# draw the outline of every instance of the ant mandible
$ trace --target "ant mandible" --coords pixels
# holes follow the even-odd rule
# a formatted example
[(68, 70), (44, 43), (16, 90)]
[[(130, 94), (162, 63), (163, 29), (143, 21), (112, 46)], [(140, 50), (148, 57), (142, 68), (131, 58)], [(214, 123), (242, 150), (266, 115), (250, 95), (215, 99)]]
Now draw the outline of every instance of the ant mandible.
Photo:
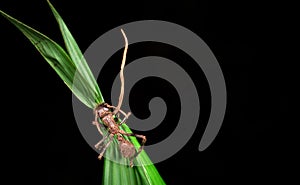
[[(94, 108), (95, 119), (93, 122), (94, 125), (96, 125), (98, 131), (103, 137), (95, 146), (96, 149), (100, 150), (100, 153), (98, 157), (101, 160), (106, 150), (111, 143), (116, 134), (119, 144), (119, 148), (121, 153), (123, 157), (130, 159), (130, 167), (133, 167), (133, 161), (143, 149), (146, 141), (146, 137), (144, 135), (140, 135), (132, 133), (128, 133), (124, 131), (119, 128), (128, 118), (131, 113), (126, 113), (120, 109), (123, 100), (124, 92), (124, 77), (123, 73), (126, 57), (128, 46), (128, 41), (126, 36), (122, 28), (121, 31), (125, 41), (125, 46), (123, 54), (123, 57), (121, 65), (120, 76), (121, 84), (121, 88), (118, 105), (117, 107), (110, 105), (106, 103), (102, 103), (96, 106), (95, 110)], [(142, 139), (142, 143), (140, 147), (137, 152), (132, 143), (124, 138), (124, 136), (134, 136)], [(119, 118), (119, 113), (123, 114), (124, 116), (123, 120), (119, 123), (116, 122), (114, 118), (117, 114), (117, 118)], [(100, 126), (104, 125), (110, 135), (105, 136), (101, 130)], [(108, 136), (109, 138), (108, 142), (103, 146), (103, 142), (107, 139)], [(102, 121), (103, 125), (97, 120), (99, 119)]]

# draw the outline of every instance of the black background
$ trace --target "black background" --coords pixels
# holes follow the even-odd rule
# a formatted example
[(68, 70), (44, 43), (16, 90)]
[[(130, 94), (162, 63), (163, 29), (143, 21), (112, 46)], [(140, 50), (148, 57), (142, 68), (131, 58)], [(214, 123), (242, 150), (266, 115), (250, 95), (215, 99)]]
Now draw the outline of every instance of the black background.
[[(288, 47), (285, 43), (289, 35), (289, 22), (292, 17), (287, 5), (269, 3), (241, 2), (186, 1), (175, 2), (157, 1), (121, 2), (67, 1), (51, 0), (52, 3), (61, 15), (83, 51), (97, 38), (107, 31), (119, 25), (138, 20), (152, 19), (170, 21), (186, 27), (201, 37), (213, 51), (223, 71), (227, 87), (228, 99), (226, 114), (221, 130), (211, 146), (202, 152), (198, 152), (198, 146), (208, 118), (210, 105), (210, 95), (205, 77), (200, 70), (195, 78), (193, 65), (184, 66), (183, 60), (189, 61), (189, 58), (171, 46), (154, 43), (147, 43), (130, 46), (128, 61), (147, 55), (158, 55), (170, 58), (187, 69), (195, 79), (200, 96), (202, 111), (197, 129), (191, 139), (183, 149), (166, 161), (156, 164), (158, 170), (167, 184), (181, 184), (187, 182), (203, 182), (204, 180), (233, 179), (244, 176), (244, 180), (261, 178), (278, 179), (289, 173), (293, 150), (288, 144), (294, 136), (283, 137), (290, 132), (289, 119), (285, 114), (289, 114), (289, 85), (286, 70), (290, 69), (290, 61), (284, 53)], [(5, 110), (3, 116), (8, 117), (8, 121), (2, 124), (3, 145), (8, 147), (2, 152), (14, 157), (7, 159), (9, 163), (7, 170), (17, 176), (28, 172), (24, 180), (31, 182), (42, 175), (45, 179), (39, 183), (58, 184), (101, 184), (103, 161), (98, 161), (96, 152), (88, 146), (78, 129), (72, 111), (72, 96), (69, 90), (24, 36), (6, 20), (0, 17), (1, 74), (3, 106)], [(178, 104), (176, 92), (170, 87), (168, 94), (159, 87), (165, 87), (165, 81), (157, 79), (149, 79), (136, 85), (130, 96), (130, 105), (138, 116), (147, 117), (148, 112), (145, 107), (146, 100), (154, 96), (163, 96), (169, 107), (174, 107), (174, 115), (167, 114), (167, 119), (158, 129), (142, 133), (148, 136), (149, 143), (154, 143), (168, 136), (176, 126), (172, 124), (178, 117)], [(45, 34), (59, 43), (63, 43), (57, 24), (46, 1), (7, 1), (1, 0), (0, 9)], [(111, 82), (120, 67), (111, 64), (111, 60), (120, 60), (122, 51), (118, 51), (109, 61), (105, 73), (98, 78), (105, 99), (109, 99)], [(151, 88), (145, 91), (146, 85)], [(21, 180), (16, 177), (10, 180)]]

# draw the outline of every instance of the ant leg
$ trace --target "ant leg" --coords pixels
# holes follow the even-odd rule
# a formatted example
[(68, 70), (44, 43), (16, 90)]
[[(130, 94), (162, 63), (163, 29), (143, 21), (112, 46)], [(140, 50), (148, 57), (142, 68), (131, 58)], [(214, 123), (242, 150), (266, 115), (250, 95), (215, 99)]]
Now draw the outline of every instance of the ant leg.
[(94, 110), (95, 118), (93, 122), (98, 122), (98, 115), (96, 110)]
[(123, 119), (118, 125), (122, 125), (128, 118), (131, 114), (131, 112), (128, 112)]
[[(129, 113), (126, 114), (125, 112), (120, 109), (116, 112), (115, 113), (115, 114), (119, 112), (123, 114), (125, 116), (127, 116)], [(117, 109), (117, 107), (111, 105), (107, 105), (108, 109), (109, 108)], [(130, 114), (131, 114), (131, 113), (130, 112)]]
[(135, 157), (131, 157), (130, 160), (130, 166), (132, 169), (133, 165), (133, 161)]
[[(117, 117), (119, 117), (119, 113), (122, 113), (124, 116), (123, 120), (117, 125), (119, 125), (123, 124), (128, 118), (131, 114), (131, 112), (128, 112), (127, 114), (123, 111), (121, 110), (117, 110), (119, 111), (114, 114), (118, 114)], [(108, 109), (109, 108), (117, 109), (117, 107), (111, 105), (107, 105)]]
[(130, 158), (130, 167), (133, 167), (133, 160), (143, 151), (144, 145), (146, 141), (146, 136), (143, 135), (133, 134), (134, 136), (142, 139), (142, 143), (140, 147), (134, 156)]
[[(129, 114), (128, 112), (127, 115), (124, 111), (120, 110), (118, 112), (122, 113), (125, 117)], [(130, 114), (131, 114), (132, 113), (130, 113)]]
[(146, 140), (146, 136), (142, 135), (134, 134), (136, 138), (137, 137), (142, 139), (142, 143), (138, 151), (135, 155), (134, 158), (138, 156), (140, 154), (144, 147), (145, 143), (147, 139)]
[(110, 134), (109, 136), (109, 140), (102, 150), (98, 157), (99, 160), (101, 160), (101, 158), (102, 158), (105, 151), (110, 144), (113, 138), (114, 134)]
[(100, 150), (100, 147), (103, 142), (108, 136), (106, 136), (102, 138), (98, 143), (94, 145), (96, 149)]
[(101, 127), (100, 123), (97, 121), (97, 117), (96, 115), (96, 119), (95, 117), (96, 121), (91, 122), (96, 126), (99, 133), (103, 136), (104, 136), (103, 132), (102, 132), (100, 127)]

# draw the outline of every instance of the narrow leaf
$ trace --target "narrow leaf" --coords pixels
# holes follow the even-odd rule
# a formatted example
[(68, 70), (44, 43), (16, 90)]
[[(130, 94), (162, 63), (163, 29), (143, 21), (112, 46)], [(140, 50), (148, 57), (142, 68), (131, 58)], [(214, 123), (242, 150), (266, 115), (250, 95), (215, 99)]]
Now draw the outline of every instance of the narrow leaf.
[[(75, 40), (70, 32), (68, 28), (59, 14), (50, 2), (51, 1), (47, 0), (48, 3), (59, 25), (65, 44), (70, 57), (77, 67), (78, 72), (83, 75), (83, 76), (86, 80), (86, 86), (87, 86), (90, 93), (88, 98), (92, 101), (94, 101), (94, 106), (95, 108), (97, 104), (105, 102), (103, 100), (103, 99), (102, 95), (100, 91), (97, 83), (82, 53)], [(75, 76), (74, 80), (77, 80), (77, 76)]]
[[(97, 103), (102, 103), (104, 101), (99, 88), (86, 62), (83, 57), (81, 52), (74, 39), (62, 19), (51, 4), (48, 2), (59, 24), (69, 54), (66, 53), (62, 47), (46, 36), (8, 15), (0, 10), (0, 14), (6, 18), (20, 30), (31, 42), (50, 65), (78, 98), (86, 105), (91, 108), (94, 108)], [(139, 184), (148, 185), (164, 185), (165, 183), (152, 163), (145, 151), (141, 152), (134, 162), (137, 166), (130, 168), (128, 165), (128, 160), (121, 155), (119, 151), (118, 141), (114, 139), (112, 144), (106, 151), (105, 155), (115, 156), (115, 158), (121, 160), (121, 164), (108, 160), (110, 159), (105, 158), (103, 179), (102, 183), (105, 185), (116, 184), (141, 185)], [(126, 139), (131, 141), (137, 149), (141, 146), (135, 137), (126, 137)], [(130, 134), (131, 132), (130, 128), (124, 123), (121, 128)], [(103, 130), (107, 135), (107, 130)], [(122, 164), (127, 164), (127, 165), (120, 165)]]
[[(64, 50), (64, 49), (55, 42), (43, 34), (32, 28), (28, 26), (14, 18), (0, 10), (0, 14), (3, 16), (19, 29), (30, 41), (43, 57), (50, 65), (56, 72), (65, 83), (72, 91), (83, 103), (89, 107), (94, 108), (95, 103), (87, 96), (89, 88), (86, 86), (87, 82), (83, 75), (78, 71), (77, 72), (77, 67), (73, 61), (69, 56)], [(73, 82), (75, 74), (78, 79), (75, 84)]]

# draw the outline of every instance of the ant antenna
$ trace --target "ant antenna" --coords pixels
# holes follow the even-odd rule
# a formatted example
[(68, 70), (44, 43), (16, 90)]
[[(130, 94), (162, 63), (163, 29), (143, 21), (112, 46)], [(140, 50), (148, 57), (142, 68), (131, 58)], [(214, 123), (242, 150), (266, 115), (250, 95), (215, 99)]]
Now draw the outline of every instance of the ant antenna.
[(119, 97), (119, 101), (117, 106), (113, 112), (113, 114), (115, 114), (119, 112), (121, 107), (124, 95), (124, 76), (123, 72), (125, 64), (127, 51), (128, 49), (128, 41), (125, 33), (122, 28), (121, 31), (125, 41), (125, 46), (124, 50), (123, 55), (121, 66), (120, 72), (121, 88)]

